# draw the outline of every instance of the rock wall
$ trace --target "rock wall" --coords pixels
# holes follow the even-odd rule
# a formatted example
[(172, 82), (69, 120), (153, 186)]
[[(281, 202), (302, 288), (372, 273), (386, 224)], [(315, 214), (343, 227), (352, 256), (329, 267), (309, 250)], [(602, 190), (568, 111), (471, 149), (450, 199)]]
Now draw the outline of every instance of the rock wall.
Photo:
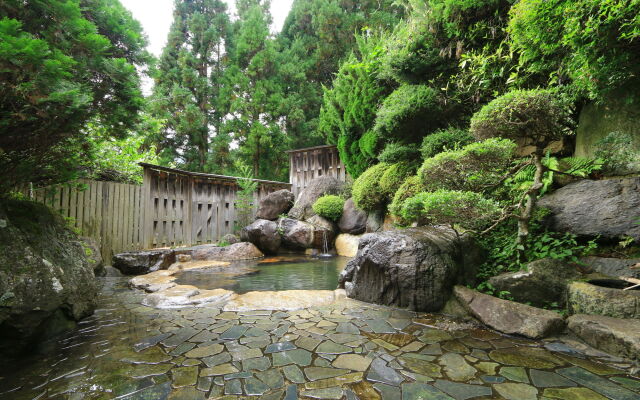
[(0, 353), (15, 353), (39, 337), (42, 332), (57, 333), (53, 326), (73, 326), (60, 320), (76, 321), (93, 313), (98, 286), (94, 273), (95, 262), (88, 260), (91, 248), (66, 227), (63, 220), (43, 205), (25, 201), (2, 201), (0, 205)]

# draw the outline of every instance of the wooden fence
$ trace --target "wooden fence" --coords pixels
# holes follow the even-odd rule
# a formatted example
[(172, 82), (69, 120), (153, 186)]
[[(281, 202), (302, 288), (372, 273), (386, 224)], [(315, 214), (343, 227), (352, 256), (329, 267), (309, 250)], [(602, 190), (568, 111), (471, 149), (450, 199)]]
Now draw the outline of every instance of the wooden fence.
[[(236, 219), (235, 201), (238, 188), (236, 177), (194, 173), (147, 164), (141, 164), (144, 168), (144, 185), (137, 185), (87, 180), (81, 180), (73, 184), (23, 191), (36, 201), (46, 204), (57, 211), (85, 236), (95, 239), (101, 245), (101, 252), (105, 262), (110, 262), (113, 255), (122, 252), (149, 248), (191, 245), (214, 242), (224, 235), (234, 231)], [(256, 205), (263, 196), (280, 189), (290, 189), (291, 184), (258, 180), (259, 188), (253, 199)]]
[(298, 194), (306, 187), (310, 181), (320, 176), (330, 175), (341, 181), (345, 181), (348, 175), (344, 165), (340, 159), (336, 146), (332, 145), (327, 145), (288, 151), (290, 162), (290, 177), (291, 189), (297, 199)]

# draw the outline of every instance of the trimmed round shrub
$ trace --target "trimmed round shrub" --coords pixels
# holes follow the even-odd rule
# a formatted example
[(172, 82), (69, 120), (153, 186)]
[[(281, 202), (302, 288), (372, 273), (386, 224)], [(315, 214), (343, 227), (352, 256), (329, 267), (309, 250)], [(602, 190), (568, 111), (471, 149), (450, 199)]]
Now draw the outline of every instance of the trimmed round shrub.
[(408, 177), (415, 173), (415, 169), (408, 163), (404, 162), (400, 162), (391, 165), (384, 173), (381, 178), (379, 184), (380, 184), (380, 188), (387, 198), (387, 201), (391, 200), (395, 193), (406, 179)]
[(395, 193), (389, 208), (390, 213), (396, 218), (396, 222), (400, 225), (409, 225), (410, 221), (405, 221), (401, 216), (401, 210), (405, 200), (425, 190), (425, 188), (419, 176), (413, 175), (406, 179)]
[(383, 209), (388, 198), (381, 187), (380, 182), (384, 174), (391, 165), (384, 163), (380, 163), (368, 169), (357, 178), (353, 185), (352, 192), (352, 197), (357, 208), (366, 211), (373, 211)]
[(510, 140), (494, 138), (468, 145), (459, 150), (442, 152), (431, 158), (425, 160), (418, 173), (427, 191), (435, 191), (439, 189), (456, 190), (479, 192), (498, 184), (510, 167), (516, 151), (516, 144)]
[(479, 230), (488, 226), (500, 213), (500, 208), (497, 202), (486, 198), (478, 193), (463, 191), (439, 190), (434, 192), (422, 192), (405, 200), (400, 213), (403, 220), (410, 222), (416, 222), (420, 225), (445, 225), (461, 227), (466, 230)]
[(374, 129), (382, 138), (398, 138), (407, 142), (418, 141), (424, 133), (438, 126), (442, 118), (442, 108), (437, 91), (427, 85), (403, 85), (397, 89), (385, 99), (377, 113)]
[(407, 145), (395, 142), (387, 144), (383, 151), (382, 151), (378, 157), (378, 161), (392, 164), (402, 162), (414, 163), (420, 161), (420, 152), (416, 146), (417, 145)]
[(425, 137), (422, 142), (421, 151), (423, 159), (430, 158), (446, 150), (458, 150), (458, 149), (474, 142), (474, 137), (466, 130), (451, 127), (433, 133)]
[(345, 203), (344, 199), (338, 196), (334, 195), (324, 195), (316, 200), (316, 201), (312, 206), (314, 212), (318, 215), (332, 221), (337, 221), (342, 216), (344, 204)]
[(542, 149), (553, 141), (559, 140), (571, 132), (569, 128), (573, 122), (571, 116), (571, 106), (569, 100), (564, 96), (552, 90), (537, 90), (518, 90), (507, 93), (493, 100), (472, 117), (470, 130), (473, 136), (480, 140), (495, 137), (510, 139), (514, 140), (527, 139), (535, 146)]

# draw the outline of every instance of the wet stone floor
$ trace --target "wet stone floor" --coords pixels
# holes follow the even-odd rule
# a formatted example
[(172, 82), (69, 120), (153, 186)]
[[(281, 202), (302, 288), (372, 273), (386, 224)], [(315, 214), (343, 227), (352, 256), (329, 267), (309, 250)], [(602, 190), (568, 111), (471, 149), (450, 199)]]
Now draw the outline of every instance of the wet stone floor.
[(539, 399), (640, 399), (640, 380), (615, 367), (629, 367), (623, 361), (575, 344), (556, 341), (538, 342), (509, 337), (440, 316), (387, 308), (349, 300), (341, 300), (333, 305), (292, 312), (271, 311), (223, 312), (213, 307), (158, 310), (140, 305), (143, 294), (126, 288), (126, 280), (107, 280), (100, 297), (100, 308), (74, 331), (45, 345), (42, 354), (0, 366), (0, 399), (241, 399), (404, 399), (503, 399), (516, 400)]

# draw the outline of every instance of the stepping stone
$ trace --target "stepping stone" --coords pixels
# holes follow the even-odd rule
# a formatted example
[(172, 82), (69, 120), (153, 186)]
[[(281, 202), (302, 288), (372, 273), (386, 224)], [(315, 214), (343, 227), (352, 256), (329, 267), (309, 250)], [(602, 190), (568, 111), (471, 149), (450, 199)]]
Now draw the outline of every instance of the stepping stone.
[(423, 383), (406, 383), (402, 385), (402, 400), (454, 400), (453, 398), (430, 385)]
[(252, 371), (254, 370), (263, 371), (271, 367), (271, 362), (269, 358), (265, 357), (255, 358), (244, 360), (242, 362), (242, 369), (245, 371)]
[(155, 376), (162, 375), (168, 372), (173, 366), (172, 364), (155, 364), (151, 365), (147, 364), (140, 364), (135, 366), (132, 370), (126, 371), (124, 375), (133, 378), (138, 379), (145, 378), (151, 376)]
[(131, 400), (154, 399), (164, 399), (168, 397), (171, 392), (171, 385), (169, 381), (165, 383), (149, 387), (120, 398), (126, 400)]
[(134, 345), (134, 350), (138, 352), (145, 349), (153, 346), (168, 338), (174, 333), (169, 332), (158, 335), (152, 337), (146, 338), (139, 342)]
[(298, 400), (297, 391), (297, 386), (295, 385), (289, 385), (286, 390), (284, 400)]
[(173, 335), (161, 341), (162, 344), (166, 347), (175, 347), (188, 340), (200, 332), (198, 330), (188, 327), (179, 329), (173, 333)]
[(343, 369), (330, 368), (322, 367), (311, 367), (303, 369), (307, 378), (312, 381), (323, 379), (330, 378), (346, 374), (350, 372), (349, 370)]
[(304, 336), (299, 338), (299, 339), (295, 341), (295, 345), (299, 347), (309, 351), (313, 351), (321, 342), (321, 340), (316, 339), (309, 337), (304, 337)]
[(280, 343), (275, 343), (268, 345), (264, 352), (267, 354), (296, 349), (296, 348), (292, 343), (288, 342), (282, 342)]
[(194, 387), (183, 387), (175, 390), (169, 395), (168, 400), (205, 400), (205, 393), (198, 390)]
[(559, 375), (555, 373), (531, 369), (529, 372), (531, 379), (532, 384), (538, 388), (559, 387), (572, 387), (577, 386), (574, 382)]
[(640, 389), (640, 380), (622, 377), (614, 377), (609, 379), (617, 383), (618, 383), (627, 388), (635, 391), (639, 391)]
[(476, 369), (469, 365), (461, 355), (454, 353), (448, 353), (440, 357), (439, 362), (443, 367), (445, 373), (451, 380), (465, 382), (475, 377)]
[(284, 386), (284, 379), (282, 375), (278, 369), (270, 369), (265, 371), (256, 373), (256, 377), (266, 384), (272, 389), (276, 389), (280, 388)]
[(235, 373), (234, 373), (226, 375), (223, 377), (226, 382), (226, 380), (237, 379), (246, 379), (252, 377), (252, 374), (249, 372), (237, 372)]
[(245, 380), (245, 393), (248, 395), (261, 395), (268, 391), (269, 387), (265, 384), (256, 378), (252, 377)]
[(235, 379), (237, 380), (230, 380), (226, 382), (224, 386), (224, 390), (225, 394), (230, 395), (241, 395), (242, 393), (242, 386), (240, 380)]
[(121, 361), (134, 364), (157, 364), (169, 361), (173, 358), (165, 353), (159, 346), (154, 346), (138, 353), (133, 352), (129, 355), (122, 358), (119, 360)]
[(538, 390), (534, 387), (526, 384), (518, 383), (503, 383), (493, 385), (493, 388), (503, 397), (508, 400), (537, 400)]
[(208, 368), (209, 367), (214, 367), (214, 366), (222, 364), (227, 363), (232, 360), (231, 359), (231, 355), (227, 352), (223, 352), (225, 353), (218, 354), (210, 357), (203, 358), (202, 360)]
[(380, 358), (376, 358), (371, 364), (369, 371), (366, 378), (370, 381), (383, 383), (395, 386), (397, 386), (404, 381), (404, 378), (397, 372), (393, 369), (387, 366), (385, 361)]
[(238, 369), (231, 364), (223, 364), (219, 365), (209, 368), (205, 368), (201, 370), (200, 376), (204, 377), (209, 376), (218, 376), (225, 375), (233, 373), (238, 372)]
[(171, 370), (173, 384), (172, 382), (172, 387), (177, 388), (188, 386), (192, 386), (197, 383), (198, 375), (198, 369), (197, 365), (192, 367), (183, 367), (175, 368)]
[(545, 349), (529, 347), (511, 347), (492, 351), (488, 354), (494, 361), (503, 364), (529, 368), (550, 369), (559, 366), (567, 365), (566, 363)]
[(638, 399), (638, 394), (632, 392), (616, 384), (611, 381), (578, 367), (572, 367), (561, 369), (556, 371), (557, 373), (599, 393), (613, 400), (627, 400)]
[(481, 380), (487, 383), (491, 384), (502, 383), (506, 380), (504, 377), (492, 376), (487, 375), (483, 375), (482, 377), (481, 375)]
[(315, 381), (306, 383), (305, 386), (306, 389), (320, 389), (332, 387), (343, 387), (346, 385), (361, 382), (363, 378), (363, 372), (355, 372), (331, 378), (322, 379)]
[(250, 327), (245, 333), (245, 336), (250, 337), (257, 337), (268, 336), (268, 334), (265, 330), (254, 327)]
[(249, 328), (249, 327), (241, 325), (236, 325), (224, 331), (220, 336), (220, 339), (229, 340), (233, 340), (238, 339), (244, 335), (245, 333)]
[(306, 398), (319, 399), (333, 399), (337, 400), (342, 399), (343, 395), (343, 389), (335, 387), (333, 388), (318, 389), (306, 390), (301, 392), (301, 396)]
[(206, 392), (210, 390), (211, 386), (213, 383), (213, 378), (211, 377), (202, 377), (198, 379), (198, 380), (196, 388), (201, 391)]
[(595, 392), (590, 389), (580, 387), (582, 388), (564, 388), (566, 389), (551, 388), (545, 389), (543, 395), (546, 398), (550, 399), (573, 400), (607, 400), (607, 398)]
[(352, 353), (352, 348), (348, 347), (341, 344), (338, 344), (332, 341), (325, 341), (318, 346), (315, 352), (318, 353), (337, 354)]
[(179, 356), (187, 352), (195, 347), (197, 345), (194, 343), (182, 343), (169, 353), (169, 355), (174, 356)]
[(339, 323), (337, 327), (336, 328), (336, 332), (341, 333), (355, 334), (359, 334), (360, 332), (359, 328), (357, 327), (353, 324), (349, 322), (345, 322), (343, 323)]
[(256, 349), (243, 349), (236, 351), (230, 351), (230, 355), (231, 354), (234, 361), (242, 361), (247, 359), (263, 357), (263, 353), (262, 352), (259, 348), (254, 348)]
[(365, 322), (369, 328), (371, 328), (372, 332), (377, 333), (395, 333), (396, 331), (387, 321), (380, 319), (375, 319), (373, 320), (366, 320)]
[(380, 393), (382, 399), (387, 400), (401, 400), (402, 397), (400, 388), (380, 383), (377, 383), (372, 386), (376, 391)]
[(285, 375), (288, 380), (294, 383), (303, 383), (305, 382), (305, 378), (302, 371), (298, 366), (294, 365), (288, 365), (283, 368), (283, 371)]
[(501, 367), (500, 371), (500, 375), (501, 375), (510, 380), (523, 383), (530, 383), (525, 369), (521, 367)]
[(295, 364), (299, 366), (307, 366), (311, 364), (311, 354), (309, 351), (302, 349), (296, 349), (294, 350), (285, 351), (283, 352), (273, 353), (273, 366), (275, 367), (282, 366), (290, 364)]
[(337, 368), (347, 369), (364, 372), (371, 365), (372, 359), (360, 355), (352, 354), (344, 354), (337, 357), (337, 359), (333, 362), (333, 366)]
[(491, 396), (492, 392), (491, 388), (485, 386), (464, 384), (438, 379), (434, 384), (435, 387), (452, 396), (457, 400), (464, 400), (484, 396)]
[(199, 347), (189, 351), (185, 355), (185, 357), (192, 358), (199, 358), (208, 357), (220, 353), (224, 350), (224, 346), (220, 344), (214, 344), (212, 345), (203, 347)]

